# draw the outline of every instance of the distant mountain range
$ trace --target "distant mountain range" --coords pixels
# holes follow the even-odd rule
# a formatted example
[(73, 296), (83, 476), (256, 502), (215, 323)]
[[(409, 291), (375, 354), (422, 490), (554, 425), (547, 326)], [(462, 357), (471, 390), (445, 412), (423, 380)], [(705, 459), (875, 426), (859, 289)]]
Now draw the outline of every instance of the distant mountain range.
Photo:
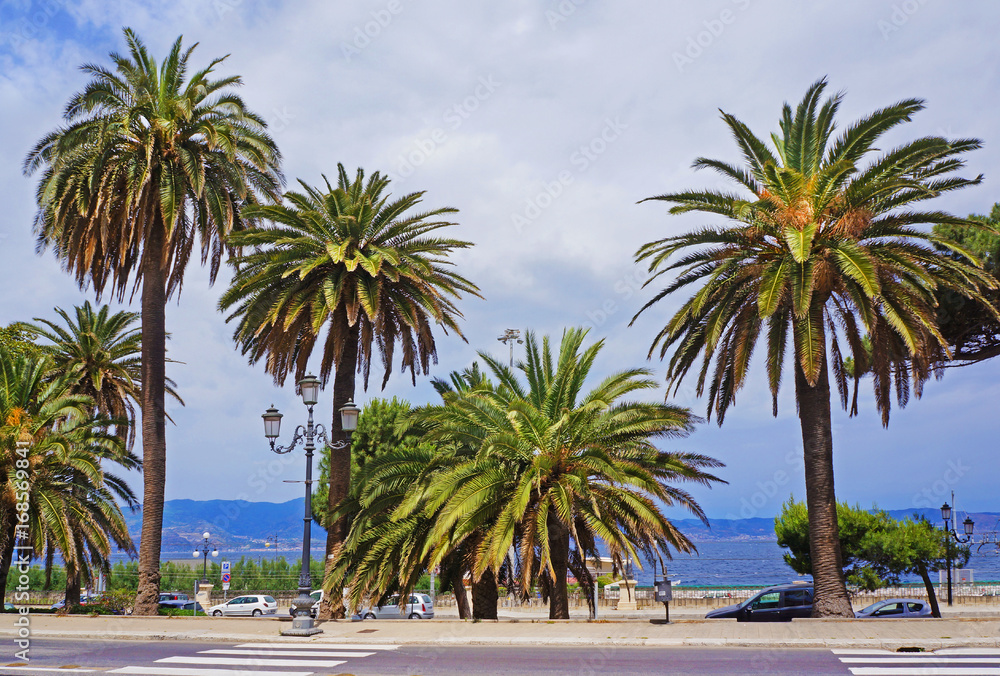
[[(301, 546), (304, 498), (300, 498), (281, 503), (214, 500), (209, 501), (173, 500), (165, 501), (162, 546), (164, 552), (189, 552), (203, 541), (202, 533), (210, 532), (210, 542), (227, 551), (247, 551), (265, 548), (265, 542), (277, 538), (279, 549), (294, 550)], [(673, 519), (674, 524), (695, 542), (732, 541), (769, 541), (775, 539), (773, 518), (749, 518), (745, 519), (709, 519), (709, 526), (696, 519)], [(970, 513), (978, 532), (998, 529), (1000, 512)], [(924, 517), (937, 525), (940, 521), (940, 510), (925, 509), (887, 510), (895, 519), (915, 515)], [(125, 515), (129, 530), (138, 547), (141, 529), (141, 512)], [(327, 534), (317, 523), (312, 524), (313, 549), (322, 549)]]

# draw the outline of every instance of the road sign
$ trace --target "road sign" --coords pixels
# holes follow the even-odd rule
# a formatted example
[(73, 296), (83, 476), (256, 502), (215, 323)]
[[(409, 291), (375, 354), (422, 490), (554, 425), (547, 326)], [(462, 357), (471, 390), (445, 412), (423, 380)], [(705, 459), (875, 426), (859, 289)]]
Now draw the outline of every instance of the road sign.
[(231, 565), (229, 561), (221, 561), (221, 580), (224, 591), (230, 589), (231, 573)]

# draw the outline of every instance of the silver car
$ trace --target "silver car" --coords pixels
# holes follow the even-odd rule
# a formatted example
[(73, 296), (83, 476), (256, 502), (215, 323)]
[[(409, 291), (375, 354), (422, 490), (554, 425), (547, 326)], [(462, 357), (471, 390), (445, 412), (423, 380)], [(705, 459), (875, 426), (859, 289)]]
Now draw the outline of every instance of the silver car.
[(207, 612), (214, 616), (247, 616), (258, 617), (264, 615), (274, 615), (277, 611), (277, 601), (269, 595), (247, 595), (237, 597), (225, 603), (213, 606)]
[(912, 598), (893, 598), (874, 603), (856, 613), (856, 618), (897, 619), (931, 617), (932, 613), (930, 605), (925, 601)]
[(409, 595), (407, 605), (400, 605), (400, 599), (396, 596), (392, 597), (382, 606), (363, 608), (358, 611), (357, 616), (364, 620), (375, 619), (432, 619), (434, 615), (433, 601), (428, 594), (414, 593)]

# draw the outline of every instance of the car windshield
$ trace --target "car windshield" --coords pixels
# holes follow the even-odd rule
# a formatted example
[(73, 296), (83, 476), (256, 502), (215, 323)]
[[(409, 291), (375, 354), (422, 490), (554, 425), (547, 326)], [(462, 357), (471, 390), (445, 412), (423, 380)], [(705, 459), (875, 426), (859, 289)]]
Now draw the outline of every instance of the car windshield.
[(276, 603), (275, 599), (273, 597), (269, 596), (265, 596), (264, 598), (265, 602), (269, 604)]
[(861, 613), (866, 614), (872, 612), (879, 607), (885, 603), (880, 601), (872, 604), (865, 608), (860, 611)]

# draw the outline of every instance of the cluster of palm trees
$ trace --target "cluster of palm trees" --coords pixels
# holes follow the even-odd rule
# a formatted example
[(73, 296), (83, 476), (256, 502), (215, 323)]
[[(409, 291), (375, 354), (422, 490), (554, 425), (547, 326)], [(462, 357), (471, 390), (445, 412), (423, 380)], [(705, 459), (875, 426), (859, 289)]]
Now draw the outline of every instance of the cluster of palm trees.
[(416, 409), (407, 422), (420, 432), (422, 442), (391, 451), (365, 463), (351, 498), (340, 505), (339, 515), (350, 515), (351, 529), (324, 587), (349, 586), (353, 606), (397, 592), (408, 593), (425, 569), (440, 566), (446, 584), (455, 590), (464, 617), (464, 578), (472, 582), (473, 618), (496, 619), (499, 581), (524, 598), (538, 587), (549, 602), (550, 619), (568, 619), (567, 572), (571, 570), (584, 587), (592, 590), (594, 582), (587, 566), (600, 556), (599, 542), (621, 572), (625, 561), (693, 551), (693, 544), (663, 515), (663, 506), (681, 506), (706, 519), (696, 501), (673, 483), (692, 482), (707, 485), (721, 480), (706, 471), (722, 464), (704, 455), (662, 452), (653, 441), (687, 435), (695, 422), (689, 411), (672, 405), (627, 400), (631, 394), (658, 387), (647, 369), (629, 369), (610, 374), (589, 391), (584, 388), (603, 341), (584, 347), (586, 330), (567, 329), (557, 347), (527, 332), (525, 359), (513, 368), (481, 352), (488, 376), (476, 366), (435, 384), (443, 403)]
[(54, 556), (58, 553), (65, 565), (67, 606), (79, 602), (82, 585), (92, 583), (97, 573), (108, 573), (112, 548), (135, 552), (120, 505), (135, 509), (137, 499), (123, 479), (107, 470), (109, 462), (131, 471), (142, 464), (131, 451), (132, 435), (128, 414), (139, 392), (138, 333), (132, 326), (137, 320), (135, 313), (111, 313), (106, 306), (96, 311), (87, 302), (72, 315), (57, 309), (66, 326), (38, 319), (39, 325), (19, 325), (23, 336), (46, 341), (17, 351), (0, 344), (0, 586), (3, 592), (15, 552), (19, 563), (44, 556), (46, 563), (46, 582), (50, 582)]
[[(318, 349), (322, 383), (333, 380), (333, 411), (354, 397), (358, 373), (367, 387), (372, 361), (382, 361), (384, 385), (398, 357), (404, 371), (426, 374), (437, 358), (436, 328), (462, 336), (457, 301), (479, 289), (452, 269), (449, 255), (472, 244), (440, 235), (453, 208), (418, 211), (423, 192), (392, 197), (386, 176), (338, 169), (336, 181), (282, 194), (281, 156), (262, 119), (234, 92), (240, 78), (212, 76), (221, 59), (189, 74), (191, 53), (179, 37), (160, 65), (132, 31), (125, 29), (128, 54), (112, 54), (113, 68), (85, 65), (90, 81), (66, 106), (66, 123), (41, 140), (26, 158), (25, 173), (41, 172), (35, 228), (40, 249), (51, 248), (82, 287), (124, 298), (140, 294), (142, 319), (138, 373), (144, 483), (137, 614), (156, 613), (166, 458), (165, 303), (178, 292), (196, 243), (214, 281), (227, 255), (234, 275), (218, 306), (236, 325), (234, 338), (251, 364), (262, 361), (278, 385), (303, 375)], [(698, 289), (656, 336), (650, 354), (670, 355), (668, 381), (674, 388), (700, 360), (697, 380), (720, 424), (746, 379), (758, 337), (766, 336), (768, 381), (776, 403), (791, 331), (791, 361), (803, 438), (817, 615), (850, 613), (838, 552), (830, 415), (830, 373), (845, 407), (862, 376), (872, 375), (878, 408), (887, 424), (893, 388), (902, 406), (948, 356), (948, 346), (936, 324), (937, 293), (948, 290), (979, 302), (997, 283), (963, 247), (920, 226), (971, 227), (973, 222), (917, 206), (927, 199), (980, 182), (953, 176), (978, 141), (923, 138), (887, 151), (877, 150), (879, 140), (922, 108), (920, 100), (904, 100), (863, 118), (833, 138), (840, 94), (822, 101), (825, 80), (813, 85), (795, 110), (786, 104), (773, 150), (734, 116), (723, 115), (744, 157), (742, 165), (701, 158), (695, 164), (735, 181), (741, 192), (693, 191), (660, 195), (674, 213), (703, 212), (724, 223), (649, 243), (636, 254), (657, 279), (677, 275), (641, 311), (686, 288)], [(487, 359), (491, 375), (464, 373), (441, 406), (419, 417), (439, 452), (416, 449), (411, 460), (371, 465), (363, 490), (351, 492), (350, 450), (331, 451), (327, 530), (328, 580), (346, 577), (345, 562), (357, 561), (355, 593), (385, 593), (393, 583), (405, 589), (416, 565), (440, 565), (471, 572), (475, 584), (505, 575), (523, 589), (540, 579), (553, 596), (553, 616), (564, 616), (565, 572), (592, 552), (599, 538), (617, 558), (647, 548), (690, 547), (660, 514), (658, 504), (677, 501), (699, 512), (688, 496), (666, 486), (674, 478), (711, 481), (709, 458), (662, 455), (648, 440), (689, 429), (691, 418), (676, 408), (621, 403), (618, 398), (650, 385), (645, 371), (626, 371), (580, 397), (594, 348), (579, 352), (583, 335), (568, 330), (554, 361), (544, 346), (519, 367), (528, 384), (520, 383), (512, 370)], [(392, 531), (397, 570), (362, 557), (369, 533)], [(324, 596), (320, 619), (340, 612), (339, 592)], [(332, 441), (347, 437), (333, 416)], [(35, 367), (11, 361), (12, 373)]]

